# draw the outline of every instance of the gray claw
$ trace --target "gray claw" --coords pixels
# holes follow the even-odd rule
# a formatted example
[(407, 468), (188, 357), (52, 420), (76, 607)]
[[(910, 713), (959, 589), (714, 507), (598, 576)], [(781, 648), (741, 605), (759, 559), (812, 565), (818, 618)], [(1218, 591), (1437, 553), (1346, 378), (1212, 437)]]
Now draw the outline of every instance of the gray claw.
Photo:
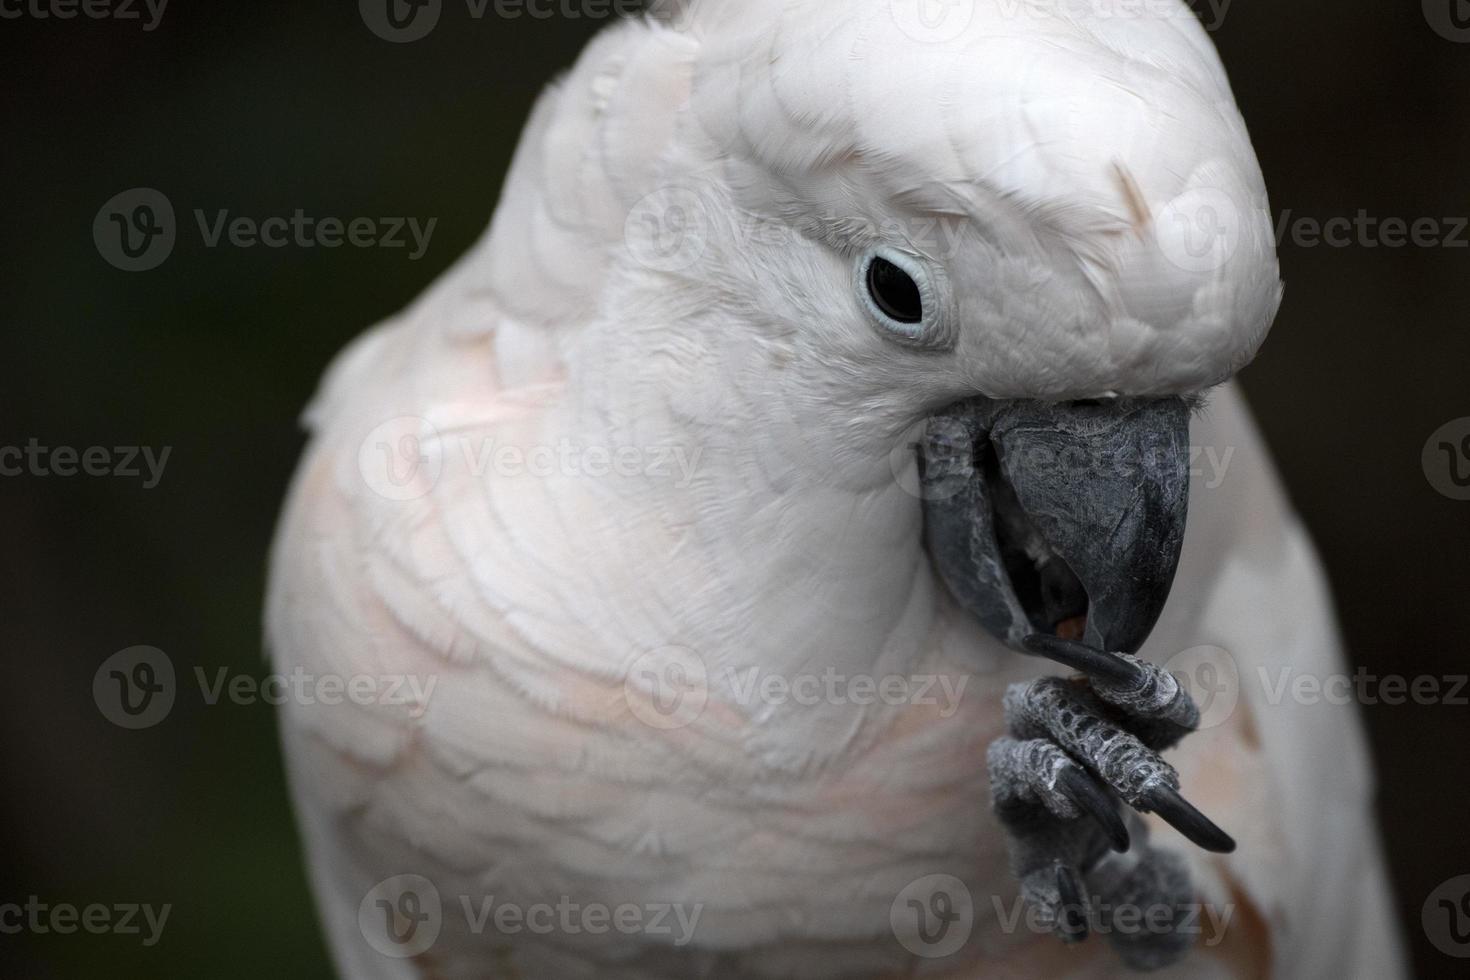
[(1080, 643), (1045, 634), (1032, 634), (1022, 642), (1028, 652), (1051, 660), (1115, 687), (1124, 688), (1141, 687), (1148, 677), (1143, 669), (1118, 656), (1092, 648)]
[(1070, 767), (1062, 770), (1057, 779), (1057, 788), (1077, 807), (1093, 817), (1109, 837), (1113, 850), (1120, 853), (1127, 852), (1130, 846), (1130, 834), (1113, 800), (1094, 778), (1081, 769)]
[(1189, 840), (1206, 850), (1218, 853), (1229, 853), (1235, 851), (1236, 843), (1230, 836), (1184, 799), (1178, 791), (1166, 785), (1156, 785), (1148, 790), (1143, 796), (1141, 809), (1156, 813)]
[(1058, 861), (1054, 866), (1059, 899), (1057, 911), (1057, 921), (1059, 934), (1063, 941), (1069, 943), (1078, 943), (1088, 939), (1089, 929), (1083, 899), (1081, 883), (1076, 870)]

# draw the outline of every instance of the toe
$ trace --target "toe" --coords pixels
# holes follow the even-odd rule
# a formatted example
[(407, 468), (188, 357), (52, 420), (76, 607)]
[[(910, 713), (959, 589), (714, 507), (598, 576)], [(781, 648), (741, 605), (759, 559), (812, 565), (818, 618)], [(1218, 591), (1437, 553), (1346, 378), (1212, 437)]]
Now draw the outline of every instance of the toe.
[[(1234, 840), (1180, 796), (1178, 773), (1151, 748), (1113, 721), (1095, 693), (1085, 685), (1050, 676), (1025, 685), (1014, 685), (1006, 694), (1006, 713), (1012, 731), (1021, 737), (1054, 741), (1065, 753), (1138, 811), (1155, 812), (1197, 845), (1216, 852), (1234, 849)], [(1092, 813), (1087, 801), (1066, 794), (1072, 805)], [(1085, 798), (1087, 791), (1072, 779), (1069, 787)]]

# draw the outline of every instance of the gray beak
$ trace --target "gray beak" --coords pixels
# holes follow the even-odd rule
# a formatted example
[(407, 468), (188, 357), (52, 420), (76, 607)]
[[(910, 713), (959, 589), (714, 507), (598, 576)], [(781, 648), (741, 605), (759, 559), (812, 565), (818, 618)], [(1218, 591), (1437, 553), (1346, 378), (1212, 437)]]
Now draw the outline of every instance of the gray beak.
[(1182, 398), (1051, 404), (978, 399), (961, 403), (931, 418), (920, 451), (927, 545), (935, 566), (953, 595), (998, 637), (1018, 649), (1033, 634), (1060, 635), (1101, 651), (1135, 653), (1157, 623), (1176, 574), (1187, 516), (1189, 484), (1189, 407)]

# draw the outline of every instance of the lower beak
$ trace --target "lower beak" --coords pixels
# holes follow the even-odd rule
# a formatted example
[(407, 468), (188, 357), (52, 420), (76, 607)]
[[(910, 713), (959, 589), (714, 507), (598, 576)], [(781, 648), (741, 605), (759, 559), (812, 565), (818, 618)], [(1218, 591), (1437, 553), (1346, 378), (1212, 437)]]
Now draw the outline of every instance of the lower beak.
[(920, 452), (928, 550), (948, 589), (994, 634), (1020, 650), (1026, 637), (1039, 633), (1080, 640), (1096, 650), (1133, 653), (1141, 647), (1160, 616), (1177, 570), (1187, 515), (1189, 482), (1189, 407), (1182, 398), (1046, 404), (1041, 402), (976, 399), (952, 407), (931, 418)]

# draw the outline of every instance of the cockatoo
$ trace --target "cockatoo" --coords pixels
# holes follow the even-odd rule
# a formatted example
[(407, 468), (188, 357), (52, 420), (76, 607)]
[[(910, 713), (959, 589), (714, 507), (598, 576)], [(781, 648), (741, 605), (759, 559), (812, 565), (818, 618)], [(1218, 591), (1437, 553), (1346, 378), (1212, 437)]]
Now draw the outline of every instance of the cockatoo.
[[(1262, 175), (1213, 45), (1185, 5), (999, 0), (703, 0), (605, 29), (535, 107), (487, 236), (415, 304), (353, 343), (332, 368), (306, 418), (313, 437), (290, 494), (273, 555), (267, 641), (280, 672), (338, 682), (284, 706), (282, 734), (314, 888), (337, 968), (350, 978), (806, 976), (1101, 977), (1150, 968), (1177, 977), (1395, 977), (1400, 965), (1363, 737), (1352, 711), (1276, 697), (1256, 679), (1277, 666), (1323, 677), (1343, 668), (1323, 575), (1231, 379), (1261, 346), (1282, 295)], [(1202, 648), (1234, 707), (1222, 708), (1170, 664)], [(1127, 929), (1125, 910), (1162, 916)]]

